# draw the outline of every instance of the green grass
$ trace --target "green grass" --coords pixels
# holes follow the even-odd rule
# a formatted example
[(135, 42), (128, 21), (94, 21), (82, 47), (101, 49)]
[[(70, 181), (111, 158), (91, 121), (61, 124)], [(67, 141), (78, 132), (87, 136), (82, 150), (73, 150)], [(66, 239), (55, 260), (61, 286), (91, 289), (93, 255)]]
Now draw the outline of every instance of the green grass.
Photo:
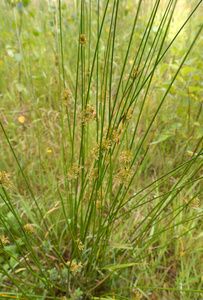
[[(149, 0), (131, 1), (112, 0), (84, 1), (5, 1), (0, 2), (0, 125), (1, 129), (0, 188), (0, 299), (171, 299), (202, 299), (202, 166), (203, 162), (202, 133), (202, 54), (202, 26), (200, 22), (202, 1)], [(81, 44), (81, 34), (85, 34), (84, 45)], [(3, 178), (3, 170), (11, 176)]]

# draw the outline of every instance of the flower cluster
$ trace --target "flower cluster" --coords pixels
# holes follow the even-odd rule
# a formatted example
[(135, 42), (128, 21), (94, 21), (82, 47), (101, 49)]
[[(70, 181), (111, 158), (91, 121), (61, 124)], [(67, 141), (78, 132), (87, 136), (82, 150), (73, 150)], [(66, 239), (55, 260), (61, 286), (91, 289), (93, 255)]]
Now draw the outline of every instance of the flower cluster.
[(126, 121), (130, 121), (131, 117), (132, 119), (133, 110), (131, 107), (126, 115), (125, 119)]
[(0, 185), (7, 188), (11, 188), (13, 184), (11, 180), (10, 179), (10, 174), (6, 173), (5, 171), (1, 171), (0, 174)]
[(34, 232), (34, 228), (33, 225), (29, 224), (25, 224), (27, 225), (24, 225), (24, 229), (29, 233), (33, 233)]
[(110, 154), (107, 154), (105, 158), (104, 164), (107, 166), (110, 162)]
[(120, 184), (125, 184), (123, 185), (128, 186), (129, 183), (132, 177), (132, 172), (130, 168), (127, 168), (125, 167), (121, 169), (119, 173), (115, 176), (115, 180), (118, 181), (115, 183)]
[(99, 209), (101, 209), (102, 205), (101, 199), (102, 197), (102, 192), (100, 187), (98, 191), (97, 192), (97, 193), (96, 208)]
[(5, 245), (10, 243), (8, 237), (6, 237), (3, 235), (1, 236), (0, 237), (1, 242), (4, 246)]
[(78, 239), (76, 240), (75, 241), (75, 242), (79, 250), (82, 251), (84, 247), (84, 246), (80, 240)]
[[(104, 138), (102, 141), (101, 146), (101, 154), (103, 154), (109, 150), (111, 146), (111, 142), (108, 138)], [(93, 150), (91, 152), (92, 156), (98, 160), (99, 159), (100, 149), (100, 144), (99, 141), (96, 145), (95, 149), (94, 147)]]
[(107, 101), (109, 98), (109, 93), (107, 89), (105, 92), (104, 88), (101, 93), (99, 95), (99, 99), (101, 103), (107, 102)]
[(67, 173), (68, 180), (77, 179), (79, 175), (81, 167), (77, 164), (75, 163), (73, 163), (71, 168), (68, 170), (68, 175)]
[(134, 300), (140, 300), (142, 298), (142, 294), (137, 290), (133, 293), (135, 293), (135, 297)]
[(101, 145), (101, 147), (99, 142), (97, 143), (95, 148), (91, 151), (92, 156), (96, 159), (98, 160), (99, 159), (100, 149), (101, 148), (101, 155), (102, 155), (109, 150), (112, 145), (117, 141), (118, 137), (117, 131), (115, 130), (111, 130), (109, 134), (109, 137), (107, 137), (103, 138)]
[(185, 199), (186, 204), (187, 203), (190, 202), (189, 205), (191, 208), (198, 208), (199, 206), (200, 201), (198, 197), (194, 198), (191, 202), (191, 198), (189, 198)]
[(67, 106), (70, 106), (71, 102), (72, 99), (71, 94), (69, 89), (64, 89), (61, 94), (61, 97), (60, 98), (63, 103)]
[(119, 162), (123, 165), (125, 165), (129, 164), (132, 160), (132, 154), (130, 150), (125, 151), (121, 152), (121, 154), (119, 158)]
[(96, 120), (96, 116), (97, 116), (95, 112), (94, 111), (93, 107), (91, 105), (87, 104), (86, 108), (83, 110), (79, 116), (79, 118), (83, 119), (82, 120), (82, 122), (85, 126), (86, 125), (92, 120)]
[(85, 72), (87, 77), (89, 77), (91, 73), (92, 66), (88, 66), (90, 67), (86, 68), (86, 72)]
[(96, 179), (97, 177), (98, 179), (98, 168), (93, 168), (90, 173), (89, 175), (89, 179), (92, 180)]
[(67, 266), (71, 266), (70, 267), (71, 272), (75, 275), (78, 271), (79, 272), (82, 267), (82, 263), (80, 261), (77, 265), (77, 262), (74, 260), (71, 261), (73, 262), (67, 261)]
[(118, 136), (118, 134), (116, 130), (114, 129), (112, 130), (110, 130), (109, 135), (109, 140), (112, 142), (110, 143), (114, 143), (117, 142), (119, 134)]
[(83, 45), (87, 44), (87, 40), (86, 39), (85, 34), (81, 34), (79, 38), (80, 44)]
[(138, 68), (139, 67), (135, 66), (132, 71), (130, 75), (130, 79), (133, 80), (135, 80), (137, 76), (138, 72)]

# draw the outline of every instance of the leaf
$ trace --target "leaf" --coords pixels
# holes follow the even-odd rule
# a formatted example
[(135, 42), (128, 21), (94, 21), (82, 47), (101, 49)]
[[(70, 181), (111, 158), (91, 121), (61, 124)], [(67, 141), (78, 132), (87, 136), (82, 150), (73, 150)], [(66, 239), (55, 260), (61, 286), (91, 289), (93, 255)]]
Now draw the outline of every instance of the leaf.
[(177, 80), (183, 83), (185, 83), (185, 81), (182, 76), (178, 75), (177, 78)]
[(8, 56), (13, 57), (14, 57), (14, 54), (12, 49), (7, 49)]
[[(174, 94), (176, 90), (175, 89), (173, 86), (171, 86), (169, 91), (170, 91), (171, 94)], [(170, 84), (168, 83), (163, 83), (162, 86), (167, 90)]]
[(189, 86), (189, 93), (191, 93), (197, 91), (202, 91), (203, 89), (200, 87), (193, 86)]
[(19, 62), (23, 59), (22, 58), (20, 54), (19, 53), (15, 53), (17, 54), (14, 54), (15, 60)]
[(133, 266), (138, 265), (138, 263), (125, 263), (127, 264), (116, 265), (110, 266), (106, 266), (101, 269), (104, 269), (114, 270), (126, 268)]
[(164, 141), (172, 136), (173, 135), (169, 134), (165, 133), (166, 134), (162, 134), (158, 140), (154, 142), (150, 143), (151, 145), (159, 143)]
[(36, 36), (37, 36), (41, 33), (41, 29), (39, 27), (35, 27), (33, 30), (33, 34)]
[(199, 81), (200, 80), (200, 76), (195, 74), (194, 73), (193, 78), (194, 80)]
[(121, 249), (133, 249), (132, 246), (133, 245), (127, 244), (120, 244), (116, 245), (111, 245), (112, 248)]
[(185, 67), (181, 70), (182, 76), (185, 76), (187, 73), (192, 72), (197, 70), (193, 67)]
[(165, 63), (165, 64), (162, 65), (160, 69), (160, 73), (163, 74), (168, 66), (169, 65)]
[(17, 90), (19, 91), (17, 92), (21, 92), (26, 89), (25, 88), (22, 84), (17, 83), (16, 85), (15, 85)]

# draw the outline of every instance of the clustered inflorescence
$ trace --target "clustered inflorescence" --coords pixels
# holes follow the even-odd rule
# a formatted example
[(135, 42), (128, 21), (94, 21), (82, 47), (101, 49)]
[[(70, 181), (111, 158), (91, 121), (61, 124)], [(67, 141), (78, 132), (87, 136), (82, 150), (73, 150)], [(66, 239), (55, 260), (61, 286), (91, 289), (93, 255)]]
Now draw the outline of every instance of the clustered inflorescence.
[(133, 80), (135, 80), (137, 76), (138, 72), (138, 68), (139, 67), (135, 66), (132, 71), (130, 75), (130, 79)]
[(33, 233), (34, 232), (34, 228), (32, 224), (26, 224), (25, 226), (24, 224), (24, 229), (29, 233)]
[(191, 198), (189, 198), (185, 199), (185, 202), (188, 203), (190, 204), (188, 205), (192, 208), (198, 208), (199, 206), (200, 201), (198, 197), (194, 198), (191, 202)]
[(132, 154), (130, 150), (125, 151), (121, 152), (121, 154), (119, 158), (119, 162), (123, 165), (127, 165), (127, 164), (131, 163), (132, 159)]
[(93, 107), (91, 105), (87, 104), (85, 109), (83, 110), (79, 116), (79, 117), (82, 121), (83, 125), (87, 125), (91, 120), (96, 120), (97, 115), (94, 111)]
[(89, 175), (89, 179), (92, 180), (96, 179), (97, 177), (98, 179), (98, 168), (93, 168), (90, 173)]
[(106, 137), (102, 139), (102, 143), (97, 143), (95, 147), (91, 152), (92, 156), (96, 159), (98, 160), (99, 158), (100, 150), (102, 155), (109, 150), (112, 145), (117, 141), (118, 137), (117, 131), (116, 130), (112, 130), (109, 134), (109, 137)]
[(142, 298), (142, 294), (137, 290), (133, 293), (135, 293), (135, 297), (134, 300), (140, 300)]
[(68, 180), (77, 179), (79, 175), (81, 167), (77, 164), (75, 163), (73, 163), (71, 168), (68, 170), (68, 175), (67, 173)]
[(71, 98), (71, 93), (69, 89), (64, 89), (61, 94), (61, 97), (60, 98), (63, 103), (67, 106), (70, 106), (72, 97)]
[(87, 44), (87, 40), (86, 39), (85, 34), (81, 34), (79, 40), (81, 45), (86, 45)]
[(82, 267), (82, 263), (80, 261), (77, 265), (77, 262), (74, 260), (71, 261), (73, 262), (67, 261), (67, 266), (71, 266), (70, 267), (71, 272), (75, 275), (78, 271), (79, 272)]
[(109, 98), (109, 93), (107, 89), (105, 92), (104, 88), (101, 93), (99, 95), (99, 99), (101, 103), (107, 102)]
[(84, 245), (82, 243), (78, 238), (76, 241), (75, 239), (75, 242), (79, 250), (82, 251), (84, 249)]
[(5, 246), (5, 245), (10, 243), (9, 240), (9, 238), (4, 236), (3, 234), (2, 236), (0, 236), (1, 243)]
[(123, 184), (127, 187), (132, 177), (132, 170), (130, 168), (124, 167), (124, 169), (123, 167), (115, 177), (116, 183), (119, 184)]
[(6, 173), (5, 171), (1, 171), (0, 174), (0, 185), (7, 188), (11, 188), (13, 184), (11, 180), (10, 179), (10, 174)]

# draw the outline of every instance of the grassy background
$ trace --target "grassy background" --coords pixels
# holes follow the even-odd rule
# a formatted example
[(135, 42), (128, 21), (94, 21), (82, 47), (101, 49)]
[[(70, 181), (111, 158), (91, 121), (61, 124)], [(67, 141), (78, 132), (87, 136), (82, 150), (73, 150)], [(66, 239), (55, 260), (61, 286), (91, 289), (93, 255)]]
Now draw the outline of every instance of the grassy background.
[[(202, 210), (201, 206), (202, 192), (202, 80), (201, 76), (202, 62), (202, 39), (199, 22), (202, 12), (198, 1), (76, 1), (26, 1), (22, 2), (2, 1), (0, 5), (0, 87), (1, 147), (0, 170), (12, 174), (13, 187), (9, 191), (2, 187), (0, 202), (0, 235), (8, 236), (10, 243), (0, 247), (0, 289), (2, 298), (47, 299), (130, 299), (135, 299), (135, 290), (139, 291), (144, 299), (201, 299), (202, 279), (201, 271), (202, 267)], [(92, 158), (96, 143), (105, 141), (105, 137), (112, 139), (110, 132), (116, 130), (116, 138), (105, 152), (99, 146), (99, 159)], [(97, 114), (96, 120), (89, 120), (86, 126), (81, 120), (81, 112), (85, 110), (88, 102)], [(126, 173), (132, 180), (125, 180), (122, 161), (123, 151), (131, 151), (132, 159), (125, 167)], [(62, 104), (61, 93), (65, 87), (71, 92), (72, 100), (69, 106)], [(65, 263), (73, 259), (84, 266), (75, 274)], [(80, 165), (79, 175), (72, 180), (66, 175), (71, 173), (73, 162)], [(81, 33), (85, 34), (88, 43), (82, 47), (77, 39)], [(134, 80), (128, 79), (134, 66), (138, 66), (138, 74)], [(26, 232), (24, 224), (32, 224), (34, 232)], [(84, 249), (79, 250), (76, 239), (81, 239)], [(188, 21), (174, 41), (170, 44), (185, 21)], [(196, 207), (191, 203), (198, 197), (201, 203)], [(93, 168), (98, 168), (98, 177), (91, 173)], [(132, 112), (131, 120), (126, 117), (131, 108)], [(167, 49), (166, 53), (157, 65), (157, 62)], [(137, 22), (131, 34), (135, 18)], [(130, 40), (131, 44), (126, 57)]]

